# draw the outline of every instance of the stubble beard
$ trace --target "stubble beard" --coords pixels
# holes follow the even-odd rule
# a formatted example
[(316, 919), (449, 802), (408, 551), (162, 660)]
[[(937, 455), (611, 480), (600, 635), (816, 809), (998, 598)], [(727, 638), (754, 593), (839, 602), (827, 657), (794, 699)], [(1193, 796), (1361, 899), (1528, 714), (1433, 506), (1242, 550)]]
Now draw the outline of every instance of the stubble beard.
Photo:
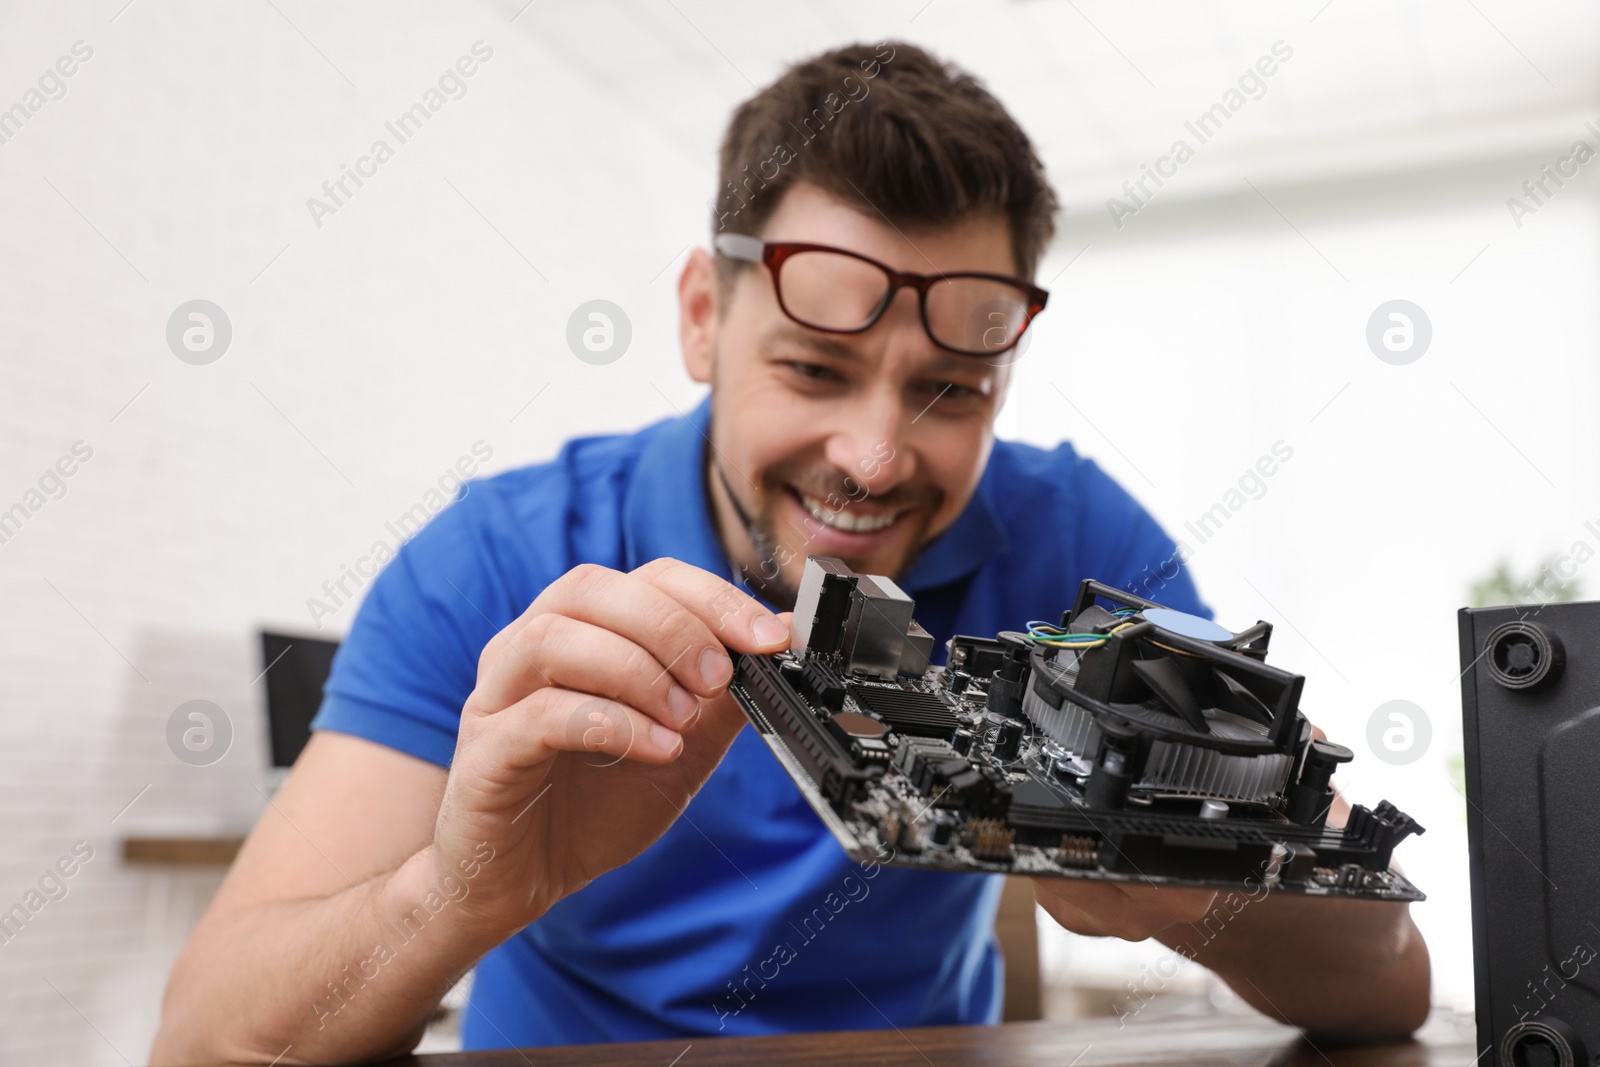
[[(791, 557), (806, 558), (806, 544), (791, 552), (783, 543), (778, 532), (778, 519), (775, 513), (782, 495), (788, 494), (791, 482), (811, 489), (811, 478), (783, 478), (784, 466), (769, 468), (761, 473), (761, 501), (753, 514), (747, 513), (723, 467), (721, 451), (715, 443), (715, 420), (713, 416), (708, 432), (706, 461), (710, 471), (708, 476), (718, 480), (750, 542), (757, 562), (756, 569), (735, 563), (747, 589), (764, 598), (779, 611), (792, 610), (798, 597), (797, 587), (789, 582), (779, 561)], [(943, 494), (931, 487), (924, 487), (925, 491), (909, 493), (904, 503), (914, 505), (919, 528), (904, 556), (886, 575), (898, 584), (909, 573), (929, 541), (927, 530), (943, 501)], [(717, 387), (720, 352), (713, 352), (711, 383), (714, 396)], [(844, 510), (850, 507), (854, 494), (844, 492)], [(828, 499), (832, 491), (817, 493), (818, 499)]]

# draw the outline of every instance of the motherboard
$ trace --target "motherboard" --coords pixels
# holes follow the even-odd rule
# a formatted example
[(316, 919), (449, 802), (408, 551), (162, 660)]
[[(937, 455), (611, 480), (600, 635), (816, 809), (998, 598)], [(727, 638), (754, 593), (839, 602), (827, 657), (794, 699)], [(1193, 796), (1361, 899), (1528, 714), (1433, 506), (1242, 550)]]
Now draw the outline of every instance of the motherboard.
[(1328, 825), (1334, 769), (1354, 758), (1350, 749), (1318, 737), (1298, 705), (1305, 678), (1265, 663), (1272, 626), (1262, 621), (1240, 632), (1088, 579), (1058, 622), (1028, 621), (1024, 630), (949, 638), (945, 664), (930, 667), (934, 638), (913, 619), (914, 603), (889, 577), (856, 573), (836, 558), (807, 559), (793, 616), (791, 648), (775, 655), (737, 654), (731, 693), (817, 813), (853, 858), (934, 870), (1001, 873), (1218, 888), (1261, 885), (1270, 891), (1411, 902), (1424, 896), (1389, 864), (1396, 844), (1424, 829), (1386, 800), (1372, 809), (1356, 804), (1342, 827)]

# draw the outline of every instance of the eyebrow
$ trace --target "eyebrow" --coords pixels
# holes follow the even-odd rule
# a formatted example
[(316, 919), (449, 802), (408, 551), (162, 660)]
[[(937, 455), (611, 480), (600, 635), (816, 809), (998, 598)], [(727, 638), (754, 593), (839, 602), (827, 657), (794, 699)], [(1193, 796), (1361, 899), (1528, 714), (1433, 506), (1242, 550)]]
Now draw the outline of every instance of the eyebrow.
[[(791, 324), (785, 323), (774, 326), (762, 339), (763, 346), (768, 348), (776, 341), (789, 341), (818, 354), (839, 360), (846, 363), (857, 364), (861, 362), (861, 354), (845, 343), (818, 332)], [(981, 357), (964, 357), (937, 349), (935, 361), (926, 369), (933, 373), (956, 370), (971, 371), (978, 365)]]

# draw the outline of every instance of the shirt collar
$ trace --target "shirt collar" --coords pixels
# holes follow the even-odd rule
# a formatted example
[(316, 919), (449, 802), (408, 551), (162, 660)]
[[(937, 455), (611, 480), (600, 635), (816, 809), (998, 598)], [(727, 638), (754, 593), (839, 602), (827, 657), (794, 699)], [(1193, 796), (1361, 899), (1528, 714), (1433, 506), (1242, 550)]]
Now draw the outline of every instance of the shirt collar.
[[(645, 445), (626, 492), (623, 515), (626, 567), (631, 570), (657, 557), (673, 557), (725, 577), (731, 575), (731, 566), (715, 529), (704, 477), (706, 450), (709, 446), (710, 395), (687, 414), (657, 424)], [(909, 594), (947, 584), (967, 576), (1008, 549), (1009, 543), (993, 501), (996, 463), (991, 458), (970, 501), (951, 527), (924, 549), (901, 585)]]

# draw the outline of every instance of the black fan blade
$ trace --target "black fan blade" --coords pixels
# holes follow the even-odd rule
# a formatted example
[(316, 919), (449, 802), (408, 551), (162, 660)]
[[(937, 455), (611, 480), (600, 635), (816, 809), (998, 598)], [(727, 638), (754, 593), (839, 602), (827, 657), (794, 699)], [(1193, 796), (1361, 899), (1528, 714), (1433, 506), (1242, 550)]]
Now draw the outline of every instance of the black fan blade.
[(1169, 658), (1134, 660), (1131, 665), (1135, 674), (1146, 683), (1161, 701), (1198, 732), (1209, 733), (1209, 726), (1202, 713), (1201, 706), (1183, 676), (1179, 667)]
[(1068, 624), (1077, 632), (1084, 632), (1096, 630), (1102, 630), (1125, 620), (1117, 617), (1097, 604), (1091, 604), (1075, 617), (1070, 619)]
[(1249, 690), (1222, 670), (1213, 668), (1212, 672), (1218, 682), (1218, 708), (1248, 718), (1270, 727), (1274, 718), (1273, 711)]

